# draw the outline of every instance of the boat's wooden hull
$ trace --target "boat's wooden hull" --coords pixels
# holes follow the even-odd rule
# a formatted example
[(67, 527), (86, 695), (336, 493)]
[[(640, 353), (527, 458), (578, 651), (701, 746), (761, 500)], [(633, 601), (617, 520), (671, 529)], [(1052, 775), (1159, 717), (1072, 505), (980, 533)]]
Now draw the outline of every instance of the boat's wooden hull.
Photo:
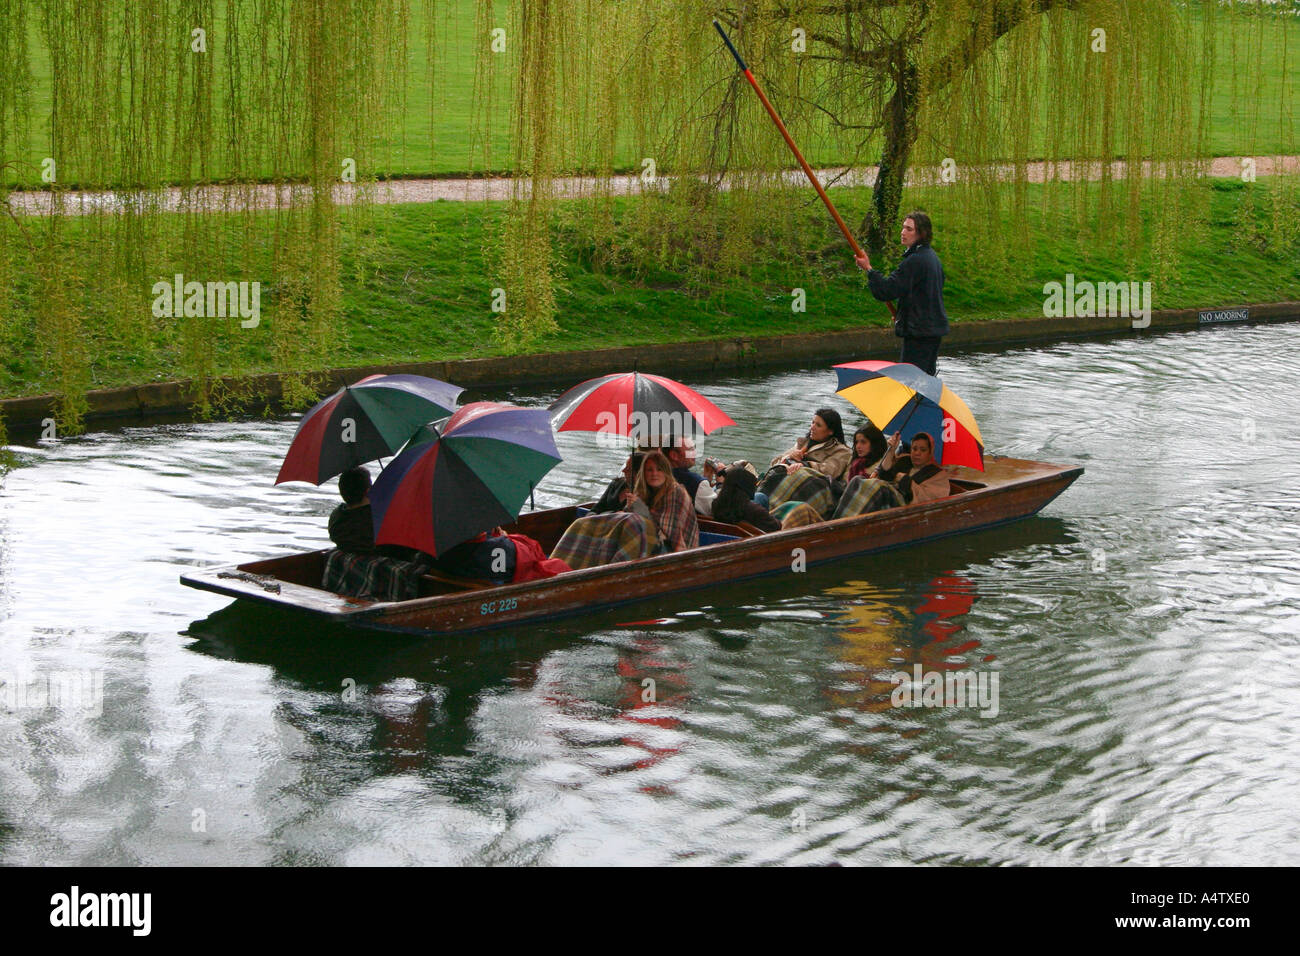
[[(448, 593), (401, 602), (375, 602), (341, 597), (311, 586), (319, 581), (326, 552), (318, 551), (183, 574), (180, 580), (186, 585), (249, 600), (291, 607), (339, 622), (374, 628), (449, 634), (586, 612), (656, 596), (703, 588), (724, 582), (776, 573), (797, 573), (801, 568), (1006, 523), (1036, 514), (1082, 474), (1082, 468), (991, 456), (984, 474), (962, 470), (960, 476), (985, 485), (937, 501), (707, 546), (695, 550), (571, 572), (543, 580)], [(577, 514), (573, 507), (522, 516), (517, 527), (550, 547)]]

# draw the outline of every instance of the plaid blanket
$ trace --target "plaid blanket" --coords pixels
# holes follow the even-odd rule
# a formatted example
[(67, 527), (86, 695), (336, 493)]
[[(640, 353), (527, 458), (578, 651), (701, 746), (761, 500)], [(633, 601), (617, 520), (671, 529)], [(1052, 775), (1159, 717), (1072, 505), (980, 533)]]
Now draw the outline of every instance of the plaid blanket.
[(824, 520), (821, 514), (812, 506), (805, 502), (791, 501), (779, 506), (772, 513), (781, 523), (781, 530), (810, 525), (822, 522)]
[(635, 512), (613, 512), (608, 514), (590, 515), (577, 519), (568, 527), (552, 552), (550, 558), (562, 560), (573, 570), (638, 559), (649, 556), (657, 551), (659, 543), (658, 535), (652, 523)]
[(698, 547), (699, 543), (699, 527), (693, 500), (683, 485), (677, 484), (669, 495), (661, 495), (659, 500), (649, 509), (657, 527), (658, 535), (670, 550), (677, 551)]
[(822, 519), (828, 518), (834, 511), (835, 503), (829, 480), (813, 470), (806, 468), (800, 468), (787, 476), (779, 482), (769, 495), (768, 509), (774, 514), (779, 507), (789, 502), (804, 502), (811, 506)]
[(406, 561), (371, 553), (362, 553), (334, 550), (328, 554), (322, 581), (322, 589), (343, 595), (377, 600), (394, 601), (406, 600), (418, 597), (419, 579), (432, 566), (428, 558)]
[(904, 501), (897, 488), (891, 483), (878, 479), (856, 477), (850, 481), (834, 513), (835, 518), (856, 516), (903, 505)]

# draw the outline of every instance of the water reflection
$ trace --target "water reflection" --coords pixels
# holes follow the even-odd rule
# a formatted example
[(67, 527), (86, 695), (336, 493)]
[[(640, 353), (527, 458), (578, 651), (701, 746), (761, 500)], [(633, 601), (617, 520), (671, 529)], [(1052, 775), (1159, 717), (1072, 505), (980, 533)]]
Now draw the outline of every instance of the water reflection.
[[(1007, 454), (1088, 463), (1088, 473), (1038, 519), (909, 548), (528, 627), (453, 638), (411, 638), (340, 629), (178, 587), (177, 569), (321, 546), (333, 489), (269, 487), (295, 425), (293, 419), (130, 428), (19, 450), (21, 465), (0, 488), (0, 674), (70, 670), (100, 673), (105, 694), (100, 716), (50, 708), (0, 709), (0, 857), (6, 863), (859, 863), (1296, 863), (1294, 711), (1300, 706), (1300, 509), (1286, 485), (1300, 434), (1279, 424), (1300, 417), (1300, 391), (1272, 385), (1293, 380), (1300, 325), (1066, 345), (944, 358), (945, 379), (977, 412), (991, 447)], [(758, 461), (789, 445), (813, 397), (834, 384), (827, 369), (692, 381), (744, 424), (709, 438), (707, 453)], [(1000, 676), (997, 716), (967, 706), (891, 707), (892, 676), (919, 666), (925, 674)], [(539, 506), (590, 496), (621, 463), (620, 453), (565, 434), (567, 460), (549, 476)], [(558, 392), (538, 389), (470, 396), (544, 404)], [(1129, 440), (1137, 419), (1150, 444), (1141, 456)]]
[(876, 713), (892, 710), (894, 692), (899, 686), (898, 674), (911, 672), (915, 664), (927, 671), (960, 669), (969, 666), (966, 655), (982, 646), (979, 640), (959, 640), (963, 625), (959, 619), (970, 611), (976, 598), (976, 584), (971, 579), (951, 573), (932, 578), (923, 588), (919, 603), (911, 606), (916, 597), (887, 593), (865, 581), (853, 581), (826, 591), (829, 596), (847, 601), (839, 617), (849, 625), (836, 631), (843, 645), (838, 649), (845, 666), (844, 683), (831, 688), (829, 698), (838, 706), (853, 706)]

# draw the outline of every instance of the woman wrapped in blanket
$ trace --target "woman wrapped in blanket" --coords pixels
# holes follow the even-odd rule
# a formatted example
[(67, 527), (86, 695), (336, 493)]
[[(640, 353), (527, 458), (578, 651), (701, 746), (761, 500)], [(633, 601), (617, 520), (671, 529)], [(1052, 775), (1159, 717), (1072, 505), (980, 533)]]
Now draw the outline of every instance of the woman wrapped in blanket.
[(642, 502), (649, 509), (665, 551), (679, 551), (699, 546), (699, 529), (694, 504), (688, 492), (673, 476), (671, 464), (662, 452), (655, 451), (645, 455), (632, 492), (628, 497), (628, 509), (635, 509), (637, 502)]
[(821, 408), (814, 413), (808, 433), (791, 448), (772, 459), (772, 466), (783, 465), (788, 474), (806, 467), (833, 481), (843, 478), (853, 456), (845, 441), (840, 415), (833, 409)]
[(900, 506), (908, 503), (934, 500), (950, 495), (948, 475), (933, 459), (933, 440), (927, 432), (919, 432), (913, 436), (910, 455), (898, 455), (900, 437), (896, 432), (889, 440), (886, 453), (878, 465), (865, 474), (850, 481), (835, 511), (834, 518), (854, 516)]
[(854, 454), (845, 477), (846, 482), (858, 477), (868, 477), (885, 455), (888, 446), (884, 435), (874, 424), (869, 423), (855, 431), (853, 438), (853, 450)]
[(673, 477), (670, 463), (660, 451), (645, 453), (622, 510), (580, 517), (569, 525), (551, 553), (551, 557), (562, 560), (575, 570), (646, 557), (664, 550), (673, 551), (696, 547), (699, 543), (699, 528), (693, 503), (688, 493)]
[(793, 510), (807, 513), (809, 509), (818, 517), (812, 519), (806, 514), (798, 520), (802, 523), (830, 518), (843, 487), (842, 480), (850, 463), (851, 453), (844, 441), (840, 415), (832, 409), (822, 408), (814, 414), (808, 434), (793, 448), (776, 457), (760, 488), (761, 497), (756, 495), (755, 500), (765, 505), (784, 527)]

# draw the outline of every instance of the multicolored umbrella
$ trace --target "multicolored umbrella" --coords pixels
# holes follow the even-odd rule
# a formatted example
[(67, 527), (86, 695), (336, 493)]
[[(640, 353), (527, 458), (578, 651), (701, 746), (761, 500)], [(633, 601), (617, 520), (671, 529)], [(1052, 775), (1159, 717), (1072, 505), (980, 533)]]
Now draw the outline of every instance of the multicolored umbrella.
[(898, 431), (906, 442), (919, 431), (927, 431), (935, 440), (934, 457), (942, 465), (963, 465), (983, 471), (983, 443), (977, 423), (966, 404), (936, 377), (926, 374), (912, 364), (871, 360), (834, 365), (838, 378), (837, 393), (855, 405), (887, 436)]
[(400, 544), (436, 556), (484, 531), (514, 520), (539, 480), (560, 461), (547, 411), (491, 402), (477, 402), (462, 407), (448, 419), (428, 425), (427, 437), (419, 436), (388, 465), (371, 487), (370, 500), (377, 544)]
[(635, 372), (608, 375), (586, 381), (565, 392), (550, 407), (551, 418), (559, 431), (589, 431), (629, 436), (642, 445), (696, 433), (708, 434), (719, 428), (734, 425), (733, 420), (695, 390), (665, 377)]
[(316, 405), (305, 415), (296, 432), (276, 480), (276, 484), (292, 481), (305, 481), (317, 485), (353, 467), (394, 453), (405, 444), (422, 424), (451, 414), (462, 388), (428, 377), (404, 374), (371, 375), (342, 389)]

